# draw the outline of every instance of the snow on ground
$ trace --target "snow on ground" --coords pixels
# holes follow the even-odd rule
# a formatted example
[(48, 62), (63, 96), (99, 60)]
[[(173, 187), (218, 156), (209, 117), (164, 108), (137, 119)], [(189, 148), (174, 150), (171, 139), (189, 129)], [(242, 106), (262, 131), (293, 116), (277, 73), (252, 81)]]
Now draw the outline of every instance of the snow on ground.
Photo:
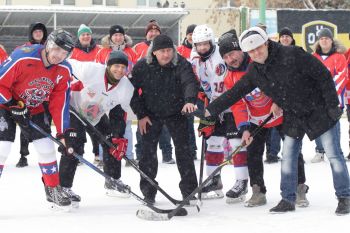
[[(0, 228), (2, 233), (13, 232), (29, 232), (46, 231), (51, 233), (74, 232), (134, 232), (240, 232), (260, 233), (267, 232), (304, 232), (333, 232), (337, 230), (346, 231), (349, 227), (350, 215), (339, 217), (334, 214), (337, 204), (332, 183), (331, 172), (328, 162), (311, 165), (310, 161), (314, 154), (314, 144), (305, 139), (303, 152), (306, 163), (307, 184), (311, 187), (308, 196), (311, 205), (307, 208), (297, 208), (296, 212), (279, 215), (268, 214), (268, 210), (277, 204), (280, 200), (279, 190), (280, 176), (280, 164), (265, 164), (265, 179), (268, 191), (267, 196), (268, 202), (265, 206), (253, 208), (246, 208), (242, 203), (230, 205), (226, 204), (224, 199), (205, 201), (199, 213), (195, 213), (194, 209), (189, 209), (190, 214), (185, 217), (175, 217), (169, 221), (161, 222), (152, 222), (139, 219), (135, 214), (137, 209), (146, 208), (133, 198), (125, 199), (107, 197), (103, 187), (104, 181), (103, 177), (85, 165), (78, 167), (73, 190), (82, 196), (81, 207), (68, 213), (62, 212), (55, 212), (48, 209), (43, 187), (40, 177), (41, 173), (37, 165), (37, 159), (35, 149), (30, 144), (29, 167), (20, 169), (15, 167), (19, 157), (19, 143), (17, 139), (12, 148), (12, 153), (7, 162), (0, 181)], [(175, 165), (167, 165), (160, 163), (157, 180), (162, 188), (174, 197), (179, 199), (181, 195), (178, 188), (179, 175)], [(122, 167), (122, 180), (131, 186), (133, 191), (141, 195), (138, 187), (139, 175), (132, 167)], [(231, 166), (225, 166), (222, 172), (225, 193), (234, 184), (234, 174)], [(346, 156), (348, 153), (348, 124), (346, 119), (342, 117), (342, 147)], [(158, 208), (172, 208), (172, 206), (159, 192), (156, 199)], [(85, 158), (92, 162), (91, 145), (87, 143)], [(198, 175), (199, 172), (199, 160), (195, 161)], [(247, 198), (252, 194), (250, 189)], [(200, 138), (197, 143), (200, 147)]]

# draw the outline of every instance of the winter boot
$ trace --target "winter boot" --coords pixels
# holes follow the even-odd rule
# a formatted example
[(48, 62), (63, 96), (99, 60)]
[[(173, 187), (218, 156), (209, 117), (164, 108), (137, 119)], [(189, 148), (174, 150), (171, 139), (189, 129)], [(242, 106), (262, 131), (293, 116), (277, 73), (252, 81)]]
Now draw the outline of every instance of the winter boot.
[(93, 164), (97, 166), (99, 164), (100, 160), (99, 155), (95, 155), (94, 159)]
[(350, 198), (348, 197), (344, 198), (338, 198), (338, 205), (335, 212), (337, 216), (338, 215), (345, 215), (350, 213)]
[(27, 158), (25, 156), (21, 156), (17, 164), (16, 165), (17, 168), (20, 168), (28, 166)]
[(315, 154), (314, 158), (311, 159), (311, 163), (318, 163), (324, 161), (324, 153), (316, 152), (316, 156)]
[(74, 208), (78, 208), (79, 206), (80, 200), (81, 202), (81, 197), (75, 193), (73, 192), (71, 188), (68, 188), (62, 187), (63, 194), (71, 200), (72, 206)]
[(245, 204), (246, 207), (255, 207), (265, 205), (267, 201), (266, 199), (266, 195), (265, 194), (261, 192), (261, 188), (257, 185), (255, 183), (252, 187), (252, 195), (251, 197)]
[(264, 162), (269, 164), (276, 163), (281, 159), (276, 155), (267, 154), (266, 156), (266, 160)]
[(107, 196), (118, 197), (126, 198), (130, 197), (130, 187), (122, 182), (121, 179), (107, 179), (105, 180), (105, 184), (104, 186), (106, 190), (106, 194)]
[(221, 175), (219, 174), (220, 175), (216, 175), (203, 187), (201, 195), (202, 200), (203, 199), (216, 199), (223, 198), (224, 196), (223, 191), (222, 193), (223, 185), (221, 179)]
[(290, 202), (283, 199), (278, 203), (278, 205), (269, 210), (271, 214), (272, 213), (284, 213), (292, 211), (295, 211), (295, 204)]
[(101, 159), (96, 166), (100, 169), (103, 169), (104, 163)]
[(71, 200), (67, 197), (64, 194), (62, 190), (61, 186), (57, 185), (59, 186), (53, 187), (45, 186), (45, 190), (46, 196), (47, 201), (51, 203), (50, 208), (53, 209), (60, 209), (64, 210), (69, 211), (71, 206)]
[(303, 184), (299, 184), (297, 188), (296, 199), (296, 205), (299, 207), (307, 207), (309, 206), (309, 202), (306, 197), (306, 193), (308, 192), (309, 188), (307, 185)]
[(245, 199), (245, 193), (246, 195), (248, 191), (247, 187), (248, 181), (247, 179), (245, 180), (236, 180), (235, 184), (234, 185), (226, 194), (227, 200), (226, 198), (226, 203), (228, 204), (232, 204), (244, 201)]
[(165, 164), (175, 164), (176, 163), (174, 159), (172, 158), (168, 159), (170, 160), (163, 160), (162, 163)]

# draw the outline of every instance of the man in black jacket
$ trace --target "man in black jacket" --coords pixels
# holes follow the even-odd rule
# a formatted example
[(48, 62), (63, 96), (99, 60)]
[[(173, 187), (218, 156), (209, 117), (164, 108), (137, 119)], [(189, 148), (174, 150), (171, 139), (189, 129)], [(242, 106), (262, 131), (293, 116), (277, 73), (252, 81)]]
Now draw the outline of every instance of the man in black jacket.
[[(340, 141), (340, 136), (336, 133), (342, 111), (338, 107), (339, 103), (333, 80), (330, 73), (325, 66), (311, 55), (307, 53), (300, 48), (292, 46), (283, 46), (268, 39), (266, 32), (259, 28), (253, 27), (243, 32), (239, 39), (240, 46), (244, 52), (248, 52), (253, 62), (248, 69), (247, 73), (236, 85), (213, 102), (207, 107), (206, 116), (217, 115), (254, 89), (258, 87), (267, 95), (283, 110), (284, 120), (281, 131), (286, 135), (283, 147), (283, 155), (281, 176), (281, 191), (282, 199), (276, 207), (272, 208), (269, 212), (280, 213), (295, 210), (295, 205), (297, 182), (297, 160), (303, 137), (306, 133), (310, 140), (320, 137), (331, 165), (334, 186), (338, 200), (338, 206), (335, 214), (342, 215), (350, 213), (350, 184), (348, 170), (344, 158), (341, 154)], [(243, 138), (248, 145), (251, 141), (250, 134)]]
[[(195, 110), (195, 103), (198, 90), (198, 84), (194, 74), (190, 63), (184, 58), (177, 54), (172, 39), (165, 35), (159, 35), (154, 39), (149, 48), (147, 56), (139, 61), (133, 68), (131, 81), (135, 88), (134, 94), (131, 101), (131, 107), (137, 116), (140, 132), (142, 136), (142, 142), (141, 157), (139, 163), (140, 169), (153, 179), (156, 177), (158, 168), (157, 155), (157, 146), (162, 128), (165, 123), (174, 142), (176, 159), (181, 178), (179, 186), (184, 199), (198, 186), (193, 159), (190, 155), (187, 118), (180, 112), (185, 112), (189, 113)], [(156, 188), (149, 184), (147, 180), (141, 177), (140, 188), (147, 201), (155, 203)]]

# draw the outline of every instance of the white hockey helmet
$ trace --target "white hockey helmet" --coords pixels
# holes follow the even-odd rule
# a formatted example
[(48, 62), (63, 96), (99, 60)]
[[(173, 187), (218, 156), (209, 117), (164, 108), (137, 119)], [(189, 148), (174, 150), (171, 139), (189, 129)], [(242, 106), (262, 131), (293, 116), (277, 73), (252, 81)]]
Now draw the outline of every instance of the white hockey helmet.
[(207, 25), (203, 24), (204, 25), (200, 25), (196, 26), (193, 32), (192, 37), (193, 43), (198, 43), (208, 41), (212, 41), (210, 42), (214, 43), (214, 35), (213, 30), (209, 27)]
[(240, 36), (239, 39), (239, 44), (243, 52), (247, 52), (252, 50), (255, 49), (263, 44), (268, 40), (268, 36), (266, 32), (262, 29), (259, 27), (251, 27), (243, 32)]

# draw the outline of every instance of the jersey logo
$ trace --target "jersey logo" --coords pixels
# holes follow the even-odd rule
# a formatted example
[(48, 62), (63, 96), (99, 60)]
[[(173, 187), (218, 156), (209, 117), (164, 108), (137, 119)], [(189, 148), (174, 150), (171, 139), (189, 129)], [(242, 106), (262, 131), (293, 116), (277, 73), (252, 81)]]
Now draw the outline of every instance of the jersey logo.
[(221, 63), (220, 63), (218, 64), (217, 64), (215, 68), (215, 72), (217, 76), (221, 76), (225, 73), (225, 69), (226, 69), (225, 65)]
[(26, 47), (19, 48), (25, 53), (29, 53), (33, 51), (35, 49), (33, 47), (29, 47), (25, 46)]
[(46, 99), (47, 100), (49, 95), (54, 87), (54, 84), (49, 78), (43, 77), (33, 80), (28, 83), (28, 88), (24, 90), (24, 92), (20, 94), (20, 99), (21, 97), (25, 101), (27, 106), (34, 107), (36, 107), (43, 103)]
[(87, 94), (90, 98), (93, 98), (96, 94), (94, 91), (89, 88)]

